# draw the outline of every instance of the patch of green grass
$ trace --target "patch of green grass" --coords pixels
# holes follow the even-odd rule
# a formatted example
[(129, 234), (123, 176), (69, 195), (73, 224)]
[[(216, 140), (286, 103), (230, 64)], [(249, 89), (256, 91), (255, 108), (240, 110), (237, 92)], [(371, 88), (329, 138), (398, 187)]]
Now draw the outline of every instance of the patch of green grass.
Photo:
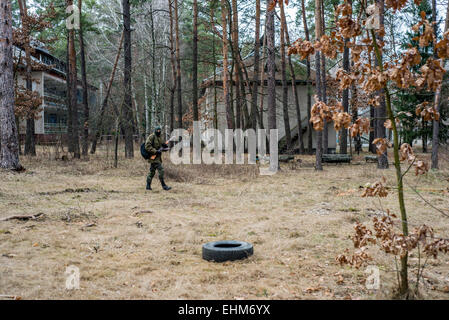
[(259, 297), (268, 297), (269, 295), (268, 290), (264, 288), (262, 291), (262, 292), (257, 293), (256, 296)]
[(338, 209), (338, 211), (345, 212), (360, 212), (360, 209), (355, 209), (357, 208), (348, 207), (350, 208), (344, 208)]

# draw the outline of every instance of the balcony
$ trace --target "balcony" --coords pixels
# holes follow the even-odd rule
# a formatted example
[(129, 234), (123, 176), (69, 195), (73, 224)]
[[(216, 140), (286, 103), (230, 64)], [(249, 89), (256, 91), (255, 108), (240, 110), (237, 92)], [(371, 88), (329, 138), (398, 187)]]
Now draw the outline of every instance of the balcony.
[(44, 130), (45, 134), (56, 134), (67, 133), (67, 126), (66, 124), (52, 123), (44, 123)]
[(53, 93), (46, 91), (44, 94), (44, 98), (47, 98), (52, 100), (61, 101), (66, 101), (66, 96)]
[(44, 106), (47, 107), (51, 107), (60, 110), (67, 110), (67, 106), (64, 104), (52, 102), (53, 101), (44, 100)]

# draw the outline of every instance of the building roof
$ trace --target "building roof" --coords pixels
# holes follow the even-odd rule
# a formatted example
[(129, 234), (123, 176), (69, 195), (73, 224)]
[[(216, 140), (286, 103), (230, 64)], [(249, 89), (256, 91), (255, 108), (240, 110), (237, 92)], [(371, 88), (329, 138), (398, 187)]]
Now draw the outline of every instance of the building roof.
[[(41, 43), (37, 41), (32, 41), (33, 52), (31, 56), (33, 61), (53, 67), (46, 72), (60, 78), (64, 80), (66, 79), (66, 70), (67, 66), (66, 62), (58, 58), (50, 53), (47, 49), (43, 47)], [(15, 57), (24, 56), (24, 49), (20, 47), (15, 45), (14, 48), (14, 53)], [(99, 89), (92, 85), (88, 84), (88, 88), (91, 90), (96, 91)], [(82, 81), (78, 79), (78, 85), (82, 85)]]
[[(297, 84), (307, 84), (307, 65), (298, 60), (295, 56), (291, 56), (292, 61), (295, 73), (295, 76)], [(243, 70), (245, 83), (247, 79), (252, 83), (254, 78), (254, 51), (244, 58), (242, 60), (246, 70)], [(275, 62), (276, 70), (275, 77), (276, 81), (276, 85), (282, 85), (281, 60), (280, 56), (276, 51), (276, 58)], [(264, 58), (261, 54), (259, 64), (259, 72), (264, 69), (264, 80), (267, 81), (267, 57)], [(216, 73), (216, 85), (222, 85), (222, 77), (223, 67), (218, 67)], [(213, 75), (205, 79), (204, 79), (201, 86), (204, 88), (213, 86)], [(291, 81), (291, 75), (287, 58), (286, 60), (286, 67), (287, 81)], [(311, 71), (310, 79), (313, 86), (316, 78), (314, 70), (312, 68)], [(232, 62), (230, 59), (230, 65), (228, 68), (230, 72)], [(233, 80), (236, 81), (235, 75), (233, 75)], [(261, 81), (261, 75), (259, 75), (259, 81)]]

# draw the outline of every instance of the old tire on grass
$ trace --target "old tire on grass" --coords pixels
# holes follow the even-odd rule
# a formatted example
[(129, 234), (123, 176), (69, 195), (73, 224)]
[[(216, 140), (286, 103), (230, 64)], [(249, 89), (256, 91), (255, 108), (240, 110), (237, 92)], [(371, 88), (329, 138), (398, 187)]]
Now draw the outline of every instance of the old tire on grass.
[(240, 260), (245, 259), (253, 255), (254, 250), (252, 245), (250, 243), (238, 241), (219, 241), (215, 242), (208, 243), (203, 246), (202, 253), (203, 259), (209, 261), (220, 262)]

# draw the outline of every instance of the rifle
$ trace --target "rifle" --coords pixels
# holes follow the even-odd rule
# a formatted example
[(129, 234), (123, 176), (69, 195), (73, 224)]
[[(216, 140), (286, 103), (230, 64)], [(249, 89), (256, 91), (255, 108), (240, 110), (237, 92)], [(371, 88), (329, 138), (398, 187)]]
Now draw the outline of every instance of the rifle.
[[(169, 147), (165, 148), (163, 147), (159, 149), (158, 152), (166, 152), (170, 151), (170, 148)], [(155, 160), (157, 156), (157, 154), (152, 156), (151, 157), (150, 159), (152, 160)], [(170, 141), (170, 140), (165, 143), (167, 145), (168, 145)]]

